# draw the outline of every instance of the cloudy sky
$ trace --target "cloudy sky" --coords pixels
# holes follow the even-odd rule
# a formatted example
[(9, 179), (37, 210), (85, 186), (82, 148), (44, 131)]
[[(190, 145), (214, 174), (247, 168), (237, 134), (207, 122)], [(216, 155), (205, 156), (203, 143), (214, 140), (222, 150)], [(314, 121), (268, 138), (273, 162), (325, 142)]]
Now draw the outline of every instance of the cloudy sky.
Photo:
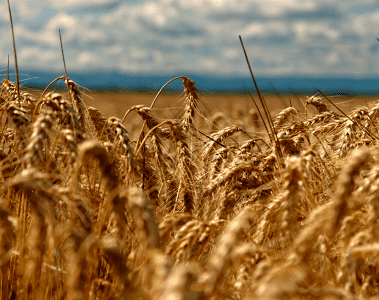
[[(155, 1), (131, 0), (37, 0), (32, 1), (11, 0), (11, 5), (15, 30), (19, 66), (21, 70), (50, 71), (61, 71), (62, 65), (58, 29), (61, 29), (68, 71), (84, 73), (104, 71), (139, 74), (180, 74), (192, 73), (228, 76), (247, 76), (248, 72), (238, 37), (242, 35), (255, 74), (259, 76), (276, 75), (322, 75), (374, 76), (379, 75), (379, 25), (379, 2), (369, 0), (225, 0), (159, 0)], [(7, 4), (6, 0), (0, 0), (0, 71), (6, 69), (8, 53), (13, 58), (11, 34)]]

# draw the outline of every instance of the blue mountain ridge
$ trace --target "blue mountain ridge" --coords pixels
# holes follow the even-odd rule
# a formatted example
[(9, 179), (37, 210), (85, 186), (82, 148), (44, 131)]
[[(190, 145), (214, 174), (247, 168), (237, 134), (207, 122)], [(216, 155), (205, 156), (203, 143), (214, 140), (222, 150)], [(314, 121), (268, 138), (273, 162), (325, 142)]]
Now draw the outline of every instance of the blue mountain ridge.
[[(244, 93), (248, 91), (254, 93), (255, 88), (251, 77), (233, 76), (217, 76), (179, 73), (179, 74), (160, 75), (148, 74), (127, 74), (98, 72), (100, 73), (71, 73), (67, 76), (81, 86), (94, 91), (105, 90), (122, 92), (141, 91), (152, 92), (157, 91), (168, 81), (174, 77), (184, 75), (193, 80), (197, 85), (198, 90), (202, 93)], [(314, 94), (319, 89), (327, 94), (340, 95), (379, 95), (379, 77), (345, 75), (341, 76), (302, 75), (284, 76), (255, 76), (258, 86), (261, 92), (267, 93), (304, 94)], [(51, 81), (60, 76), (64, 75), (64, 73), (29, 72), (20, 72), (20, 82), (24, 88), (32, 88), (44, 89)], [(176, 80), (166, 87), (166, 91), (182, 91), (182, 80)], [(52, 88), (64, 88), (64, 84), (61, 80), (58, 84), (52, 85)], [(14, 73), (10, 72), (10, 80), (15, 81), (15, 77)]]

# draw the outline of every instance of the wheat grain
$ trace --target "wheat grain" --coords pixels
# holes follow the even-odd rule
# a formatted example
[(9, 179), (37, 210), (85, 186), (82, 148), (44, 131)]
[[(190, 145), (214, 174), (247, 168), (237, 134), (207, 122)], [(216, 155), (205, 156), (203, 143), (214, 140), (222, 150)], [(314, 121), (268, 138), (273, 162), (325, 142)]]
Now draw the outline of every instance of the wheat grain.
[(192, 125), (194, 116), (195, 110), (197, 107), (197, 103), (199, 100), (199, 98), (197, 94), (198, 92), (197, 88), (195, 87), (195, 83), (187, 77), (183, 77), (184, 92), (186, 96), (185, 112), (182, 121), (184, 129), (187, 130)]
[(315, 106), (317, 109), (319, 114), (326, 112), (330, 111), (329, 110), (323, 102), (321, 102), (322, 97), (315, 94), (307, 99), (306, 102), (307, 106), (309, 104)]

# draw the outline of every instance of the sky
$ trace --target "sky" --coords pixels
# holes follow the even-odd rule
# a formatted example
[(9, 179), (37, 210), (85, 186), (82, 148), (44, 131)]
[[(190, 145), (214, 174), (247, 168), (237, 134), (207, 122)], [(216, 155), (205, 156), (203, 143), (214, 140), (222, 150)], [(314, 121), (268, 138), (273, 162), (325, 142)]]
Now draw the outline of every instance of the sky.
[[(367, 77), (379, 75), (379, 20), (379, 2), (368, 0), (353, 1), (347, 0), (181, 0), (159, 0), (155, 1), (131, 0), (36, 0), (32, 1), (11, 0), (19, 69), (24, 70), (64, 73), (58, 33), (61, 29), (67, 68), (69, 72), (93, 73), (100, 72), (115, 72), (128, 74), (183, 75), (187, 73), (229, 77), (249, 75), (238, 36), (242, 36), (255, 76), (336, 76)], [(0, 70), (6, 70), (8, 54), (13, 64), (13, 51), (7, 1), (0, 0)]]

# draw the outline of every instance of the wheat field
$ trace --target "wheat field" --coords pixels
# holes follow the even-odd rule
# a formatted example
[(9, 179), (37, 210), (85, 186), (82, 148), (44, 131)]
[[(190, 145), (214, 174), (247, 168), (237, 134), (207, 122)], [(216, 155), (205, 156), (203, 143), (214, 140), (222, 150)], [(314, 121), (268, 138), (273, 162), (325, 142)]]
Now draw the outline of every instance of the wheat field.
[[(379, 102), (364, 100), (361, 106), (351, 107), (359, 102), (349, 102), (341, 113), (320, 95), (311, 95), (299, 101), (283, 102), (271, 110), (272, 120), (263, 117), (248, 99), (237, 105), (227, 100), (225, 106), (200, 94), (192, 80), (184, 76), (177, 78), (183, 81), (183, 92), (179, 95), (145, 95), (145, 103), (118, 107), (104, 95), (96, 94), (84, 101), (87, 96), (75, 82), (62, 75), (68, 92), (40, 91), (17, 91), (16, 84), (3, 78), (0, 95), (1, 109), (0, 291), (1, 299), (278, 299), (372, 299), (378, 297), (379, 273), (377, 258), (379, 254), (379, 167), (378, 154)], [(87, 103), (97, 103), (106, 113)], [(117, 116), (111, 116), (112, 109), (117, 112)]]

